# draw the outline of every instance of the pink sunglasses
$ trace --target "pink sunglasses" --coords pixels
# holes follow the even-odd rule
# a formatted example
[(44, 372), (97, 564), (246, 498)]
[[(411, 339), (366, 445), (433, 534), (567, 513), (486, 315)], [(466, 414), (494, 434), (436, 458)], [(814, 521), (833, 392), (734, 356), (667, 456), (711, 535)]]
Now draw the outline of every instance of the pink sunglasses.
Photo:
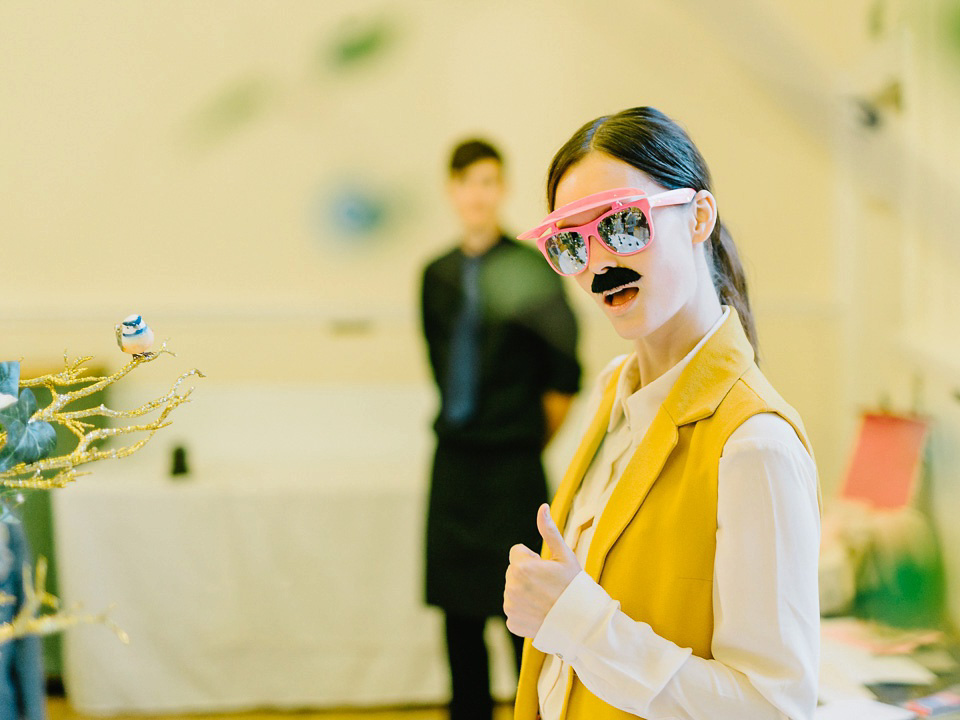
[[(589, 237), (594, 236), (612, 253), (623, 256), (637, 253), (648, 247), (655, 237), (650, 210), (655, 207), (686, 204), (692, 200), (697, 192), (691, 188), (675, 189), (649, 196), (642, 190), (635, 188), (619, 188), (587, 196), (551, 212), (537, 227), (518, 236), (520, 240), (536, 239), (538, 247), (553, 269), (561, 275), (572, 276), (583, 272), (589, 264)], [(557, 222), (592, 209), (609, 205), (611, 209), (589, 223), (578, 226), (559, 228)]]

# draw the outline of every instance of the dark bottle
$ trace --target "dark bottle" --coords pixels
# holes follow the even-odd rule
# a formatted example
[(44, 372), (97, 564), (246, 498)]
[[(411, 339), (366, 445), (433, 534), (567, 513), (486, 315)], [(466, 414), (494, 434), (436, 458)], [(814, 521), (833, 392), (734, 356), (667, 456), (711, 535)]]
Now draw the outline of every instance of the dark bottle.
[(172, 461), (170, 475), (179, 479), (185, 479), (183, 476), (189, 475), (186, 450), (183, 446), (177, 446), (173, 448)]

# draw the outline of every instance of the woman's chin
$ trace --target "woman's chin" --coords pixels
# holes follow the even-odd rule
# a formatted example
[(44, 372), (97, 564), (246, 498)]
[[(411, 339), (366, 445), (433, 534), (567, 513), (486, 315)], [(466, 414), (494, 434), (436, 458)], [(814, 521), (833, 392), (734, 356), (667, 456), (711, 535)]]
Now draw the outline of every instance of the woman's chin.
[(635, 315), (628, 317), (621, 316), (609, 318), (615, 332), (624, 340), (633, 341), (646, 337), (649, 333), (649, 328), (647, 327), (646, 318)]

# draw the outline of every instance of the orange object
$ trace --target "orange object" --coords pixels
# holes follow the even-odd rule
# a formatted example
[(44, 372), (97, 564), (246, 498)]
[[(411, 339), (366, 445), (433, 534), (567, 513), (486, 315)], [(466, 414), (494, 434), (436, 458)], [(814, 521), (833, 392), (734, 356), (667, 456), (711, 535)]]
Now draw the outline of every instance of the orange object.
[(898, 509), (906, 506), (911, 502), (918, 483), (923, 462), (924, 448), (929, 427), (927, 421), (921, 418), (884, 414), (866, 413), (863, 418), (857, 442), (841, 494), (842, 498), (863, 501), (875, 509)]

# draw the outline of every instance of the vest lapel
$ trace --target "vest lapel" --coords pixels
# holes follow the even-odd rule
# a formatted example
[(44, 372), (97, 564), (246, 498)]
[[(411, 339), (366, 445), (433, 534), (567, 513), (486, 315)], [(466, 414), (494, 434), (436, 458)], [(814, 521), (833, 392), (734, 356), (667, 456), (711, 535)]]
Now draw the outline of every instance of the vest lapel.
[[(730, 315), (690, 361), (667, 396), (621, 477), (600, 517), (588, 554), (585, 570), (595, 580), (599, 581), (605, 559), (613, 545), (638, 511), (679, 440), (678, 427), (711, 416), (737, 380), (752, 366), (753, 352), (735, 310), (730, 307)], [(578, 477), (582, 478), (585, 467)]]
[(698, 352), (684, 370), (662, 405), (674, 420), (678, 427), (711, 416), (733, 386), (753, 364), (754, 353), (735, 309), (731, 307), (729, 316)]
[(610, 549), (639, 509), (678, 441), (678, 430), (668, 413), (661, 407), (642, 441), (624, 471), (598, 521), (597, 527), (589, 549), (584, 570), (598, 582), (603, 564)]
[[(565, 523), (575, 495), (606, 433), (616, 393), (618, 379), (622, 368), (622, 363), (613, 374), (602, 398), (600, 405), (567, 470), (551, 505), (551, 513), (558, 528), (563, 532), (565, 528)], [(543, 556), (548, 558), (548, 551), (544, 545)]]
[[(551, 514), (562, 534), (574, 497), (590, 464), (606, 433), (615, 396), (618, 380), (622, 367), (622, 363), (613, 374), (601, 400), (600, 405), (567, 470), (551, 505)], [(532, 718), (538, 715), (537, 684), (545, 656), (533, 646), (529, 638), (525, 643), (515, 708), (515, 717)], [(569, 694), (572, 681), (572, 670), (568, 669), (566, 676), (566, 693)], [(551, 557), (545, 543), (541, 553), (544, 558)]]

